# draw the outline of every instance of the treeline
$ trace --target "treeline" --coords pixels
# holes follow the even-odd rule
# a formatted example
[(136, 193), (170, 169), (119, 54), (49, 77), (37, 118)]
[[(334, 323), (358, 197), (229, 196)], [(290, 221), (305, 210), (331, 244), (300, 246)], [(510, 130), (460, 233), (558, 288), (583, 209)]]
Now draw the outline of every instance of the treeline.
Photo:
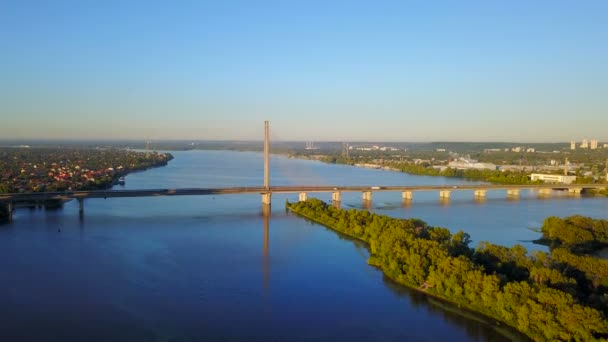
[(388, 165), (407, 173), (419, 175), (441, 176), (448, 177), (463, 178), (473, 180), (485, 181), (502, 184), (542, 184), (542, 181), (531, 181), (528, 173), (509, 171), (504, 171), (484, 169), (457, 169), (448, 167), (442, 170), (426, 164), (402, 163), (392, 163)]
[[(542, 181), (531, 181), (529, 174), (524, 172), (506, 171), (483, 169), (458, 169), (449, 167), (442, 169), (434, 167), (428, 163), (396, 162), (385, 161), (382, 164), (409, 174), (432, 176), (438, 176), (458, 178), (473, 180), (484, 181), (501, 184), (542, 184)], [(325, 156), (319, 160), (328, 163), (354, 165), (355, 159), (342, 156)], [(366, 161), (357, 160), (358, 163)], [(373, 163), (373, 160), (368, 161)]]
[(337, 156), (327, 155), (320, 158), (320, 161), (327, 163), (334, 164), (338, 164), (353, 165), (355, 164), (355, 160), (351, 158), (343, 157), (345, 156)]
[(574, 253), (591, 253), (603, 248), (608, 247), (608, 220), (596, 219), (576, 215), (567, 218), (549, 217), (545, 219), (541, 228), (542, 238), (539, 242), (548, 244), (551, 247), (563, 247)]
[[(492, 317), (513, 327), (535, 340), (553, 341), (558, 340), (568, 341), (573, 340), (581, 341), (604, 340), (608, 339), (608, 322), (605, 317), (606, 303), (591, 307), (587, 301), (580, 298), (588, 298), (587, 293), (579, 293), (587, 284), (578, 284), (577, 272), (581, 272), (577, 261), (560, 251), (556, 255), (538, 252), (529, 257), (526, 249), (519, 245), (509, 248), (488, 243), (480, 243), (477, 250), (469, 248), (470, 236), (462, 231), (453, 234), (445, 228), (433, 227), (418, 219), (396, 219), (362, 210), (340, 210), (315, 198), (304, 202), (286, 204), (290, 210), (333, 229), (368, 243), (370, 248), (369, 264), (379, 267), (388, 276), (403, 285), (416, 288), (429, 294)], [(585, 270), (596, 276), (603, 276), (592, 270)]]

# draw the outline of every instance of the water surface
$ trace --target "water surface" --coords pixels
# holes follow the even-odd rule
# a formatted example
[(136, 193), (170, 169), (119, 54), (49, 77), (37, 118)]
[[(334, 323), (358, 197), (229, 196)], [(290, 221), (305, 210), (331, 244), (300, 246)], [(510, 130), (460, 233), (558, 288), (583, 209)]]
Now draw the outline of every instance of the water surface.
[[(415, 292), (395, 285), (366, 263), (369, 254), (365, 246), (286, 212), (283, 205), (286, 199), (297, 201), (297, 194), (273, 196), (272, 217), (261, 215), (260, 196), (254, 195), (96, 199), (86, 200), (84, 220), (78, 218), (78, 205), (74, 200), (58, 210), (18, 209), (13, 224), (0, 226), (0, 318), (3, 323), (0, 340), (180, 341), (239, 340), (281, 341), (354, 340), (391, 341), (501, 341), (506, 339), (493, 328)], [(501, 191), (491, 192), (484, 202), (474, 201), (471, 192), (454, 192), (449, 203), (440, 204), (437, 193), (415, 193), (413, 203), (403, 206), (399, 193), (375, 193), (371, 210), (393, 216), (422, 218), (431, 224), (467, 230), (475, 241), (487, 240), (506, 245), (521, 243), (529, 249), (544, 248), (524, 241), (539, 237), (530, 227), (539, 227), (545, 216), (579, 214), (606, 218), (608, 202), (603, 198), (565, 197), (539, 201), (534, 193), (523, 193), (520, 201), (507, 200)], [(262, 183), (262, 154), (215, 151), (174, 152), (175, 158), (168, 166), (126, 176), (126, 189), (191, 187), (256, 186)], [(435, 177), (412, 176), (396, 172), (366, 169), (273, 156), (271, 167), (272, 184), (385, 185), (461, 184), (460, 180)], [(360, 208), (362, 204), (358, 193), (344, 193), (342, 206)], [(319, 194), (320, 199), (328, 200), (331, 194)]]

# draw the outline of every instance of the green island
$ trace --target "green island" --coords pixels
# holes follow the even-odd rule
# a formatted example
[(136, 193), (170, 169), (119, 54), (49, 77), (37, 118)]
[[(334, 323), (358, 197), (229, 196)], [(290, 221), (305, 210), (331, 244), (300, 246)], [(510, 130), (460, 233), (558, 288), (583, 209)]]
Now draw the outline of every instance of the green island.
[[(608, 220), (597, 219), (577, 215), (565, 218), (550, 217), (545, 220), (541, 229), (542, 237), (534, 242), (546, 245), (554, 251), (558, 249), (564, 249), (572, 253), (578, 254), (589, 255), (600, 254), (608, 248)], [(603, 275), (608, 283), (608, 273)]]
[[(514, 328), (534, 340), (543, 341), (608, 341), (608, 335), (608, 260), (580, 254), (577, 250), (562, 246), (551, 249), (551, 253), (536, 251), (529, 255), (523, 246), (517, 245), (510, 248), (485, 242), (479, 243), (476, 249), (470, 248), (470, 236), (462, 231), (453, 234), (446, 228), (428, 226), (424, 221), (417, 219), (398, 219), (354, 209), (342, 210), (317, 199), (285, 204), (288, 210), (338, 232), (367, 243), (370, 251), (368, 263), (381, 269), (386, 276), (401, 284), (466, 309), (480, 313)], [(607, 222), (577, 217), (570, 217), (563, 221), (585, 224), (585, 230), (590, 230), (605, 238)], [(559, 219), (550, 217), (543, 223), (543, 231), (552, 232)]]

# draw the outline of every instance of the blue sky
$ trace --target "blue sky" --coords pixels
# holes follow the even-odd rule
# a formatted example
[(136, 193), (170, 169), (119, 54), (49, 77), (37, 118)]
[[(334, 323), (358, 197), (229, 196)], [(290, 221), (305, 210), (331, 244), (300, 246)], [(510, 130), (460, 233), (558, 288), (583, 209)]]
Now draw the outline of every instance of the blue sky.
[(604, 1), (268, 1), (115, 1), (21, 1), (0, 1), (0, 138), (250, 139), (262, 139), (264, 119), (271, 120), (272, 138), (281, 140), (484, 141), (566, 141), (585, 138), (608, 139), (608, 2)]

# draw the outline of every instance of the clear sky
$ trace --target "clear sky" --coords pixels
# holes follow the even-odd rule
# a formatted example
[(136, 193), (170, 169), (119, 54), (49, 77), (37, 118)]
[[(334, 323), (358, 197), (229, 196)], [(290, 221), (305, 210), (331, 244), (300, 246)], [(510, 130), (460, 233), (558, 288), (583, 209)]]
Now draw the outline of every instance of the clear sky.
[(257, 139), (263, 139), (263, 119), (271, 120), (272, 138), (284, 140), (393, 141), (567, 141), (588, 138), (608, 139), (608, 1), (361, 1), (111, 1), (50, 1), (0, 0), (0, 138)]

